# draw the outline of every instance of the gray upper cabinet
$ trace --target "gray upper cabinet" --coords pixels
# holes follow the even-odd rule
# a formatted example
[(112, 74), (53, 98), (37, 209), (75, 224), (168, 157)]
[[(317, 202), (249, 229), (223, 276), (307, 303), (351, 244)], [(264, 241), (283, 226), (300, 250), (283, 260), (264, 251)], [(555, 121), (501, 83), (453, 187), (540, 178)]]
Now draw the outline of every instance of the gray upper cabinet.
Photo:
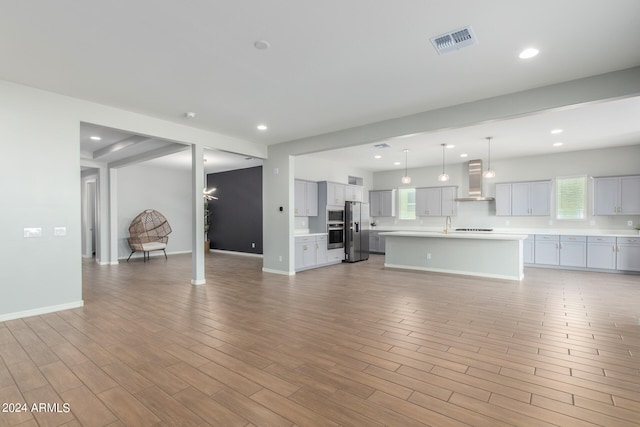
[(305, 217), (318, 215), (318, 185), (316, 182), (300, 180), (295, 180), (294, 207), (294, 216), (303, 216)]
[(363, 202), (363, 186), (347, 184), (344, 188), (345, 188), (345, 201), (352, 201)]
[(511, 193), (512, 185), (509, 183), (498, 183), (495, 187), (495, 195), (496, 211), (496, 215), (501, 216), (512, 216), (512, 208)]
[(416, 188), (416, 216), (428, 217), (429, 216), (455, 216), (457, 213), (457, 203), (455, 200), (457, 196), (457, 187), (453, 186), (449, 187), (440, 187)]
[(442, 187), (442, 203), (441, 201), (442, 216), (455, 216), (457, 213), (457, 200), (456, 202), (457, 194), (457, 187), (452, 186), (450, 187)]
[(395, 203), (396, 197), (395, 190), (377, 190), (369, 192), (370, 216), (373, 217), (395, 217)]
[(620, 176), (618, 177), (610, 177), (594, 178), (594, 215), (636, 215), (640, 214), (640, 176)]
[(532, 182), (520, 182), (496, 184), (496, 215), (511, 216), (549, 216), (551, 203), (551, 181), (534, 181)]

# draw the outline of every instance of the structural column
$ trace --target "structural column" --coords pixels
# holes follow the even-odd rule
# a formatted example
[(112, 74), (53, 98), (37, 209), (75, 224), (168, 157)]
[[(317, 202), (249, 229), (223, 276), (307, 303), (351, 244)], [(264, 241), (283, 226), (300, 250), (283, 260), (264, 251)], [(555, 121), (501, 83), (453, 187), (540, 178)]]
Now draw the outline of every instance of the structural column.
[(109, 218), (109, 230), (110, 238), (109, 242), (110, 250), (110, 258), (109, 260), (111, 265), (116, 265), (119, 263), (118, 258), (118, 206), (117, 202), (118, 198), (117, 183), (117, 169), (109, 168), (109, 209), (110, 213)]
[(196, 285), (201, 285), (206, 283), (204, 271), (204, 201), (203, 197), (204, 179), (204, 151), (202, 146), (195, 144), (191, 146), (192, 154), (192, 275), (191, 284)]

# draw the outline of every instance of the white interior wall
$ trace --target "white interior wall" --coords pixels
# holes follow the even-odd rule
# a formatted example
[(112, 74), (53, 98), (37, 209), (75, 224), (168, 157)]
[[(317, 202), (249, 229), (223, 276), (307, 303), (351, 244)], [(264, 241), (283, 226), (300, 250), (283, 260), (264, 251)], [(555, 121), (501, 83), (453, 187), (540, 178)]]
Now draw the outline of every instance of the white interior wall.
[[(0, 231), (3, 237), (0, 241), (0, 321), (44, 313), (83, 305), (82, 294), (81, 182), (80, 163), (80, 122), (86, 122), (114, 128), (137, 134), (161, 138), (209, 148), (230, 151), (257, 158), (266, 158), (267, 148), (258, 144), (115, 108), (68, 97), (0, 80), (0, 138), (3, 154), (0, 158), (0, 193), (3, 197), (3, 205), (11, 208), (3, 210)], [(24, 230), (28, 226), (42, 229), (41, 237), (24, 238)], [(66, 236), (53, 236), (54, 227), (66, 227)], [(201, 206), (195, 198), (190, 206)]]
[[(586, 175), (592, 177), (603, 176), (640, 174), (640, 166), (637, 161), (640, 157), (640, 145), (603, 149), (561, 153), (552, 155), (536, 156), (498, 160), (492, 160), (492, 167), (496, 172), (496, 177), (492, 179), (484, 179), (484, 196), (495, 196), (495, 183), (540, 180), (551, 180), (560, 177)], [(528, 228), (545, 229), (586, 229), (596, 231), (621, 230), (631, 230), (640, 221), (640, 217), (618, 216), (593, 216), (589, 207), (586, 220), (555, 220), (553, 211), (551, 217), (511, 217), (495, 216), (495, 202), (458, 202), (458, 214), (453, 220), (453, 227), (470, 227), (508, 229)], [(408, 169), (412, 180), (411, 186), (404, 186), (399, 182), (403, 171), (378, 172), (374, 174), (374, 189), (387, 189), (407, 187), (430, 187), (443, 185), (436, 180), (441, 169), (437, 167)], [(415, 220), (397, 220), (390, 218), (377, 218), (378, 228), (387, 227), (444, 227), (444, 218), (419, 218)], [(464, 197), (468, 194), (467, 163), (459, 163), (445, 167), (451, 179), (446, 185), (458, 186), (458, 197)], [(588, 185), (587, 205), (591, 206), (593, 200), (591, 185)], [(633, 221), (633, 227), (626, 225), (629, 220)]]
[[(129, 257), (130, 249), (127, 239), (129, 235), (128, 228), (131, 222), (138, 214), (147, 209), (155, 209), (166, 217), (172, 229), (167, 246), (167, 254), (191, 252), (192, 241), (191, 236), (192, 225), (191, 212), (191, 171), (150, 166), (143, 163), (124, 167), (118, 169), (118, 231), (117, 235), (118, 243), (118, 259)], [(136, 253), (132, 257), (142, 257), (142, 253)], [(155, 252), (150, 255), (164, 255), (160, 252)]]

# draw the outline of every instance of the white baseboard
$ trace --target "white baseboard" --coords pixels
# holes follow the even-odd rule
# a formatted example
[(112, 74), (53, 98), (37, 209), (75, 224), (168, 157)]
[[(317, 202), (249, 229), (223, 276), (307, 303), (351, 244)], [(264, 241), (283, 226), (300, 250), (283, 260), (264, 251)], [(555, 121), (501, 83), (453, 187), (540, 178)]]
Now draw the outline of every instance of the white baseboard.
[(43, 307), (17, 312), (0, 315), (0, 322), (22, 318), (40, 315), (54, 312), (76, 308), (84, 306), (84, 301), (80, 300), (75, 302), (50, 306)]
[(250, 253), (233, 251), (214, 249), (210, 249), (209, 252), (225, 254), (243, 256), (254, 257), (263, 258), (263, 255), (261, 254)]
[(263, 266), (262, 270), (263, 272), (277, 274), (290, 276), (294, 276), (296, 274), (295, 271), (288, 271), (271, 269), (265, 268)]

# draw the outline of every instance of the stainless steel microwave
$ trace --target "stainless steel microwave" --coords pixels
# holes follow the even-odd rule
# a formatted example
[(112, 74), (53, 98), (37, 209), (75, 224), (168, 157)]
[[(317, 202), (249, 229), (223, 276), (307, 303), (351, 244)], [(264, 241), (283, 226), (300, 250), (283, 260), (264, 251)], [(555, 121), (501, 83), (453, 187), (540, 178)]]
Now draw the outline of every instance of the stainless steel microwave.
[(329, 209), (327, 212), (327, 222), (330, 223), (334, 223), (338, 222), (340, 223), (344, 223), (344, 209)]

